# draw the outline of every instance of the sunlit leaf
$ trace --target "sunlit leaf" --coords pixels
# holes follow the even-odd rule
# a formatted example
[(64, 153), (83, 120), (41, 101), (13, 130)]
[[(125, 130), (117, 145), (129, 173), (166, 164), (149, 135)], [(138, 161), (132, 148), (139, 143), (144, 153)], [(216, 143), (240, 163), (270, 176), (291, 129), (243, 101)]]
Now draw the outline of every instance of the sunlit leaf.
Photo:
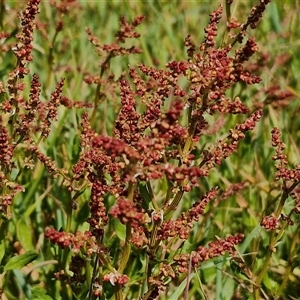
[(27, 252), (21, 255), (15, 256), (10, 259), (4, 267), (4, 270), (7, 271), (7, 270), (20, 269), (27, 265), (28, 264), (33, 261), (38, 257), (38, 253), (37, 253), (34, 251), (27, 251)]

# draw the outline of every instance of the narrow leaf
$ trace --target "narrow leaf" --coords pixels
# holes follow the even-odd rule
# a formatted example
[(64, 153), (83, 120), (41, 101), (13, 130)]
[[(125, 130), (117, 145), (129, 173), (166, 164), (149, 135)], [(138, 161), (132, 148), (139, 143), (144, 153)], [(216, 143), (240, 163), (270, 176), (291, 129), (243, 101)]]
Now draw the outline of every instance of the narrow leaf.
[(24, 254), (12, 257), (7, 263), (4, 267), (4, 269), (5, 271), (15, 269), (20, 269), (22, 268), (31, 262), (35, 260), (38, 256), (38, 254), (34, 251), (28, 251)]
[(0, 246), (0, 263), (1, 263), (3, 256), (4, 258), (5, 250), (5, 246), (4, 241), (1, 241)]
[(24, 219), (20, 218), (22, 219), (19, 219), (16, 225), (17, 233), (18, 238), (22, 246), (25, 250), (33, 250), (34, 248), (32, 241), (32, 236), (30, 227), (25, 223)]
[(252, 240), (258, 236), (261, 229), (261, 227), (259, 223), (251, 232), (246, 238), (240, 246), (238, 246), (239, 252), (242, 254), (244, 254), (245, 251), (252, 241)]
[(125, 241), (126, 237), (126, 226), (119, 221), (118, 219), (114, 218), (112, 218), (112, 223), (116, 233), (118, 237), (121, 241)]
[[(180, 296), (183, 292), (186, 286), (187, 282), (187, 277), (186, 279), (182, 281), (178, 288), (176, 290), (169, 298), (169, 300), (176, 300), (180, 299)], [(192, 273), (189, 278), (189, 280), (192, 280), (193, 276), (194, 278), (195, 273)]]

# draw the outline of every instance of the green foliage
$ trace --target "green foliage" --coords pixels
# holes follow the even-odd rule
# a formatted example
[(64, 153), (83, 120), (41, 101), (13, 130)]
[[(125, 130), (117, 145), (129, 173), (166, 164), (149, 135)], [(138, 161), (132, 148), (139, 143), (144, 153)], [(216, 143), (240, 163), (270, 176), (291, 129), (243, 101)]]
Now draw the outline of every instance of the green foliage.
[(4, 271), (19, 269), (23, 268), (25, 266), (35, 260), (38, 256), (38, 254), (34, 251), (27, 251), (26, 253), (10, 258), (8, 262), (4, 265)]

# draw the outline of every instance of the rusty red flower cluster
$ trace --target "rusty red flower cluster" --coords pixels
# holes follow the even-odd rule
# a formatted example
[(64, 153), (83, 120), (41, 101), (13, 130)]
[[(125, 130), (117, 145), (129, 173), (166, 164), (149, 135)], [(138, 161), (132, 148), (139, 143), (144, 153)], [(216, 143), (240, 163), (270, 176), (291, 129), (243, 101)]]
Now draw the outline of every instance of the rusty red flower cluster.
[(227, 252), (233, 257), (236, 253), (235, 248), (236, 245), (242, 242), (244, 238), (244, 234), (240, 234), (233, 236), (229, 236), (224, 239), (219, 239), (215, 241), (209, 243), (208, 247), (204, 247), (202, 246), (198, 247), (197, 251), (195, 251), (190, 254), (180, 254), (175, 256), (173, 260), (177, 263), (178, 272), (182, 273), (188, 271), (189, 266), (190, 262), (193, 268), (197, 267), (201, 262), (223, 255)]
[[(97, 286), (97, 293), (101, 293), (103, 282), (109, 283), (118, 289), (130, 280), (125, 266), (131, 256), (128, 251), (137, 249), (149, 257), (149, 265), (148, 274), (153, 273), (148, 279), (149, 289), (147, 299), (155, 299), (165, 288), (164, 280), (172, 280), (187, 270), (190, 262), (194, 268), (206, 260), (228, 253), (234, 255), (234, 247), (243, 241), (243, 234), (234, 235), (210, 243), (205, 247), (199, 247), (194, 253), (170, 254), (169, 244), (174, 247), (178, 239), (187, 240), (211, 201), (218, 197), (219, 191), (217, 187), (212, 188), (196, 202), (187, 201), (187, 210), (178, 217), (174, 217), (182, 201), (184, 194), (199, 186), (200, 179), (209, 175), (210, 171), (237, 150), (239, 142), (245, 137), (245, 133), (252, 130), (262, 117), (262, 110), (257, 110), (248, 116), (244, 122), (235, 126), (224, 139), (206, 147), (200, 145), (201, 140), (207, 133), (207, 115), (224, 114), (249, 114), (249, 109), (239, 97), (230, 98), (226, 92), (237, 83), (248, 84), (260, 83), (260, 78), (244, 68), (244, 64), (258, 49), (254, 39), (250, 37), (240, 48), (232, 49), (237, 41), (242, 42), (248, 26), (255, 27), (268, 1), (262, 2), (252, 13), (246, 24), (239, 25), (240, 31), (229, 44), (217, 48), (215, 39), (223, 11), (221, 5), (211, 14), (209, 23), (205, 29), (204, 41), (197, 48), (189, 35), (185, 40), (188, 59), (168, 62), (164, 68), (149, 67), (140, 63), (136, 68), (130, 67), (128, 76), (123, 74), (119, 80), (121, 106), (115, 122), (112, 136), (101, 134), (94, 130), (96, 119), (93, 117), (100, 99), (106, 96), (99, 88), (112, 82), (113, 76), (102, 78), (109, 61), (113, 56), (137, 53), (141, 51), (134, 47), (126, 48), (122, 45), (126, 39), (140, 37), (135, 28), (143, 21), (144, 17), (138, 17), (130, 24), (123, 17), (120, 22), (120, 29), (116, 36), (116, 42), (109, 45), (102, 45), (93, 33), (88, 29), (89, 40), (96, 46), (96, 50), (102, 58), (100, 75), (86, 78), (86, 83), (96, 83), (98, 87), (93, 115), (90, 120), (87, 113), (82, 114), (81, 151), (78, 162), (73, 166), (71, 178), (65, 179), (64, 185), (72, 192), (81, 192), (81, 181), (87, 181), (83, 188), (90, 187), (90, 197), (89, 201), (90, 215), (87, 220), (90, 228), (87, 234), (75, 234), (60, 232), (48, 228), (45, 236), (62, 248), (69, 247), (77, 254), (86, 251), (90, 255), (100, 253), (106, 256), (99, 259), (104, 270), (94, 282)], [(111, 260), (107, 246), (107, 236), (115, 236), (113, 225), (123, 229), (125, 236), (123, 253)], [(56, 117), (59, 102), (70, 103), (60, 95), (64, 80), (61, 79), (52, 95), (47, 114), (43, 119), (48, 127)], [(240, 183), (221, 195), (222, 200), (244, 188), (245, 183)], [(173, 255), (168, 262), (164, 261), (164, 255)], [(81, 280), (81, 270), (79, 266), (77, 282)], [(43, 131), (44, 137), (48, 134), (44, 127)], [(155, 260), (165, 262), (156, 265)], [(51, 162), (44, 162), (50, 168)], [(188, 84), (182, 85), (183, 78)], [(112, 272), (112, 265), (117, 268)], [(76, 270), (72, 261), (72, 269)], [(167, 249), (161, 250), (162, 245)]]
[(274, 128), (271, 133), (272, 133), (272, 146), (276, 148), (276, 155), (275, 155), (271, 158), (278, 163), (274, 166), (277, 170), (275, 177), (276, 180), (282, 179), (286, 181), (290, 181), (295, 182), (295, 183), (300, 182), (300, 164), (298, 163), (293, 170), (288, 168), (288, 163), (286, 154), (283, 152), (286, 146), (285, 145), (281, 140), (281, 134), (278, 128)]
[(19, 78), (23, 78), (24, 75), (28, 74), (29, 70), (25, 68), (26, 64), (32, 60), (32, 54), (31, 56), (32, 48), (33, 34), (35, 27), (34, 21), (35, 17), (39, 11), (39, 5), (42, 0), (31, 0), (27, 5), (26, 9), (22, 12), (21, 21), (21, 26), (22, 30), (17, 36), (19, 42), (13, 50), (18, 59), (19, 63), (18, 74)]
[(279, 226), (279, 218), (277, 218), (274, 214), (270, 214), (272, 215), (266, 216), (264, 217), (261, 222), (260, 225), (263, 227), (267, 230), (274, 230), (278, 228)]
[(71, 247), (74, 253), (79, 253), (82, 247), (87, 247), (86, 254), (90, 256), (94, 253), (103, 253), (107, 251), (104, 248), (98, 245), (94, 237), (90, 231), (87, 231), (83, 233), (79, 231), (74, 234), (70, 233), (62, 232), (58, 231), (53, 228), (47, 228), (45, 232), (45, 236), (51, 241), (59, 245), (62, 249), (66, 248)]
[(207, 205), (211, 200), (217, 196), (218, 192), (218, 188), (213, 188), (204, 196), (198, 201), (194, 203), (191, 209), (186, 213), (182, 213), (180, 218), (175, 220), (170, 220), (162, 223), (161, 228), (158, 232), (157, 237), (158, 239), (163, 240), (167, 239), (171, 237), (177, 236), (181, 239), (187, 240), (190, 232), (193, 227), (193, 223), (198, 222), (200, 217), (204, 212)]

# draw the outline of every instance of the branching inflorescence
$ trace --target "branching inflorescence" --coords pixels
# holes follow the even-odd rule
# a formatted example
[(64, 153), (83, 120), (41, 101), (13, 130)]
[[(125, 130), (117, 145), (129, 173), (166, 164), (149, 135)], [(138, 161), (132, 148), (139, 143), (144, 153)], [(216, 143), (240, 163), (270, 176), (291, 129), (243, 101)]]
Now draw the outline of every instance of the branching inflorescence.
[[(240, 25), (240, 32), (232, 37), (233, 42), (217, 48), (215, 39), (223, 11), (222, 5), (210, 15), (210, 21), (205, 30), (205, 41), (197, 48), (189, 35), (185, 41), (188, 56), (187, 60), (167, 62), (166, 69), (159, 69), (141, 64), (137, 68), (129, 67), (129, 79), (123, 74), (119, 80), (121, 103), (121, 108), (115, 124), (113, 137), (98, 134), (92, 130), (87, 114), (83, 114), (81, 144), (82, 150), (79, 161), (73, 168), (73, 180), (77, 181), (85, 175), (91, 184), (90, 209), (90, 216), (87, 221), (90, 225), (90, 234), (94, 237), (100, 248), (104, 249), (106, 233), (113, 219), (118, 219), (126, 231), (123, 254), (119, 258), (119, 268), (112, 272), (106, 264), (110, 261), (108, 248), (99, 258), (100, 264), (107, 267), (107, 271), (95, 277), (96, 282), (108, 281), (115, 286), (117, 299), (123, 299), (120, 293), (120, 286), (130, 283), (130, 272), (125, 273), (127, 280), (120, 279), (131, 256), (130, 249), (147, 249), (148, 260), (147, 269), (149, 290), (145, 292), (143, 299), (154, 299), (160, 290), (164, 290), (167, 277), (173, 279), (183, 272), (187, 272), (190, 258), (194, 269), (205, 260), (222, 255), (226, 252), (233, 255), (235, 246), (243, 240), (243, 233), (224, 238), (200, 247), (194, 252), (175, 255), (176, 249), (175, 242), (178, 238), (184, 241), (188, 239), (191, 231), (205, 211), (206, 207), (219, 193), (217, 187), (211, 189), (207, 194), (190, 206), (188, 212), (182, 212), (180, 218), (173, 218), (184, 195), (197, 186), (200, 178), (208, 176), (210, 170), (236, 151), (239, 141), (243, 139), (247, 131), (252, 131), (262, 115), (262, 111), (258, 110), (251, 114), (242, 124), (238, 124), (229, 132), (228, 136), (209, 148), (202, 151), (202, 155), (196, 159), (193, 153), (204, 136), (207, 125), (206, 116), (219, 113), (234, 114), (248, 114), (249, 110), (239, 97), (231, 99), (226, 95), (226, 91), (239, 82), (247, 84), (255, 84), (260, 82), (260, 78), (245, 71), (243, 65), (259, 48), (252, 37), (232, 54), (235, 41), (242, 43), (248, 26), (255, 27), (267, 3), (262, 2), (252, 11), (247, 23)], [(131, 49), (127, 50), (115, 44), (103, 47), (88, 29), (91, 42), (95, 44), (99, 53), (108, 52), (109, 57), (135, 52)], [(142, 21), (141, 17), (131, 25), (122, 18), (121, 29), (117, 35), (119, 42), (123, 42), (125, 38), (137, 36), (132, 34), (132, 29)], [(165, 180), (169, 183), (165, 196), (158, 196), (155, 191), (157, 185)], [(50, 240), (62, 246), (59, 237), (62, 233), (55, 233), (54, 229), (48, 229), (47, 235)], [(171, 256), (168, 263), (152, 263), (164, 259), (165, 255)], [(68, 239), (71, 247), (74, 239), (65, 234), (63, 240)], [(184, 77), (188, 83), (184, 88), (179, 82)], [(160, 250), (162, 243), (169, 248), (167, 252)], [(107, 206), (108, 199), (113, 199), (113, 205)], [(105, 59), (100, 68), (105, 68), (107, 61)], [(103, 82), (97, 80), (99, 87)], [(137, 111), (142, 106), (142, 112)]]

